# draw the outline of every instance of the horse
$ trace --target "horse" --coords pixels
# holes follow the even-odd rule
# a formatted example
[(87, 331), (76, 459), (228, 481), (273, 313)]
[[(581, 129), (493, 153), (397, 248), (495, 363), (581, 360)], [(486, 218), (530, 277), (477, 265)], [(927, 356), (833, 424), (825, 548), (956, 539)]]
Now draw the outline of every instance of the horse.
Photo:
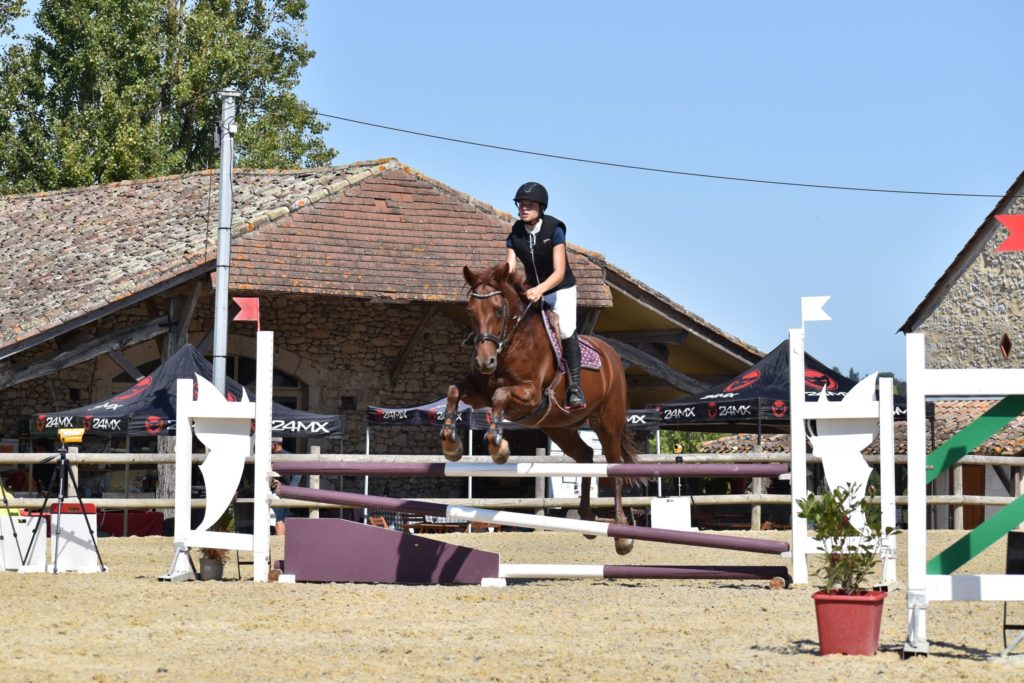
[[(628, 405), (625, 376), (620, 356), (606, 343), (597, 337), (583, 337), (600, 355), (600, 370), (581, 368), (580, 382), (588, 403), (585, 408), (571, 412), (562, 406), (568, 380), (565, 372), (560, 372), (538, 307), (527, 300), (524, 275), (511, 270), (507, 263), (475, 271), (464, 265), (463, 274), (469, 289), (467, 308), (473, 330), (466, 341), (473, 349), (470, 371), (460, 383), (449, 386), (441, 434), (443, 455), (450, 461), (460, 460), (464, 450), (454, 428), (459, 400), (474, 408), (490, 407), (493, 414), (484, 438), (494, 463), (505, 463), (510, 455), (507, 441), (502, 438), (501, 421), (508, 420), (540, 429), (577, 463), (593, 463), (594, 450), (581, 439), (577, 430), (587, 419), (597, 435), (608, 463), (638, 463), (636, 450), (626, 427)], [(583, 477), (579, 512), (581, 519), (594, 520), (590, 502), (590, 478)], [(623, 478), (614, 478), (615, 520), (619, 525), (628, 523), (622, 504)], [(616, 537), (614, 546), (619, 555), (629, 554), (634, 541)]]

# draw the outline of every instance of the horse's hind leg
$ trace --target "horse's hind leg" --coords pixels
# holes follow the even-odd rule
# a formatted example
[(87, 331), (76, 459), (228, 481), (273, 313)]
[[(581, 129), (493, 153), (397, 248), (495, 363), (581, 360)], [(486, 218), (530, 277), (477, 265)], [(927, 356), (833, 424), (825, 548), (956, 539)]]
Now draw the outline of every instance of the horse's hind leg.
[[(625, 427), (624, 422), (616, 428), (608, 425), (606, 420), (592, 418), (592, 425), (601, 443), (605, 460), (609, 463), (623, 463), (622, 442), (623, 431)], [(629, 523), (622, 504), (623, 479), (619, 477), (612, 477), (614, 487), (615, 523), (625, 526)], [(616, 552), (620, 555), (625, 555), (631, 552), (633, 545), (633, 539), (615, 538)]]
[[(583, 441), (576, 428), (552, 429), (548, 428), (543, 431), (558, 445), (564, 453), (578, 463), (585, 464), (593, 463), (593, 449)], [(591, 477), (582, 477), (580, 504), (578, 512), (581, 519), (588, 520), (594, 520), (594, 514), (592, 510), (590, 497)], [(594, 538), (594, 535), (587, 535), (586, 538)]]

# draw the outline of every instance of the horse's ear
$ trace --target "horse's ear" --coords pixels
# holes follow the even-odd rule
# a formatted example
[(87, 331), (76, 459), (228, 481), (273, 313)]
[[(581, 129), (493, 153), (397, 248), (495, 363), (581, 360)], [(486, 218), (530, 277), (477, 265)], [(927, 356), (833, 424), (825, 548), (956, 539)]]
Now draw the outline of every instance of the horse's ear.
[(510, 270), (508, 262), (502, 264), (497, 273), (497, 280), (506, 282), (511, 279), (512, 272)]
[(468, 265), (464, 265), (463, 272), (464, 277), (466, 281), (469, 285), (471, 289), (475, 288), (480, 280), (475, 272), (470, 269)]

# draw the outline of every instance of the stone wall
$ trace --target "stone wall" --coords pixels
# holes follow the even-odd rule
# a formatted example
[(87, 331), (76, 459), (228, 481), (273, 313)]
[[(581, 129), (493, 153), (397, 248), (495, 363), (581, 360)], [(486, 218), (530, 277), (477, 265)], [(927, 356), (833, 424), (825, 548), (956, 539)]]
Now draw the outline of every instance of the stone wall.
[[(391, 371), (430, 304), (401, 305), (308, 296), (261, 295), (262, 328), (275, 331), (275, 370), (299, 379), (306, 395), (302, 407), (314, 412), (343, 414), (347, 429), (339, 447), (337, 441), (313, 440), (307, 445), (320, 446), (323, 452), (364, 453), (366, 445), (365, 412), (368, 405), (403, 407), (422, 404), (442, 397), (451, 383), (461, 378), (468, 368), (469, 352), (460, 346), (467, 330), (442, 310), (435, 313), (419, 333), (391, 383)], [(112, 381), (124, 371), (106, 356), (0, 391), (0, 436), (20, 436), (33, 413), (59, 411), (105, 399), (125, 386)], [(381, 454), (440, 454), (439, 437), (436, 427), (375, 428), (371, 435), (371, 452)], [(467, 485), (464, 479), (371, 480), (371, 492), (400, 496), (457, 497), (465, 495)], [(120, 327), (134, 325), (165, 312), (170, 298), (186, 296), (191, 286), (187, 285), (82, 329), (84, 333), (102, 335)], [(228, 354), (255, 358), (255, 326), (251, 323), (230, 323)], [(197, 344), (212, 327), (212, 293), (206, 292), (200, 299), (190, 327), (189, 341)], [(163, 336), (124, 351), (129, 360), (137, 366), (159, 360)], [(534, 453), (536, 434), (509, 433), (514, 453)], [(17, 365), (56, 353), (57, 345), (50, 342), (17, 357)], [(362, 479), (344, 481), (345, 490), (362, 490)]]
[[(1024, 252), (995, 253), (995, 249), (1007, 236), (1007, 230), (1000, 226), (985, 245), (979, 255), (953, 284), (936, 308), (916, 330), (926, 334), (927, 366), (934, 368), (997, 368), (1024, 367)], [(1004, 334), (1008, 336), (1012, 345), (1009, 357), (1004, 357), (1000, 347)], [(1009, 213), (1024, 213), (1024, 198), (1017, 198)]]

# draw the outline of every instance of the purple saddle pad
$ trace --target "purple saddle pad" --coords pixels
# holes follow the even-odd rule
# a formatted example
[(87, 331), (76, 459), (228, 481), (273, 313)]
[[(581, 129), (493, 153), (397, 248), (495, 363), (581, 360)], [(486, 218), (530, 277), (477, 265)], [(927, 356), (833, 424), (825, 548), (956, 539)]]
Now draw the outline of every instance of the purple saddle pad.
[[(565, 365), (558, 333), (557, 326), (552, 324), (551, 311), (543, 310), (543, 318), (549, 341), (555, 354), (557, 367), (565, 372)], [(586, 337), (579, 337), (581, 356), (581, 367), (593, 370), (601, 370), (601, 356)]]

